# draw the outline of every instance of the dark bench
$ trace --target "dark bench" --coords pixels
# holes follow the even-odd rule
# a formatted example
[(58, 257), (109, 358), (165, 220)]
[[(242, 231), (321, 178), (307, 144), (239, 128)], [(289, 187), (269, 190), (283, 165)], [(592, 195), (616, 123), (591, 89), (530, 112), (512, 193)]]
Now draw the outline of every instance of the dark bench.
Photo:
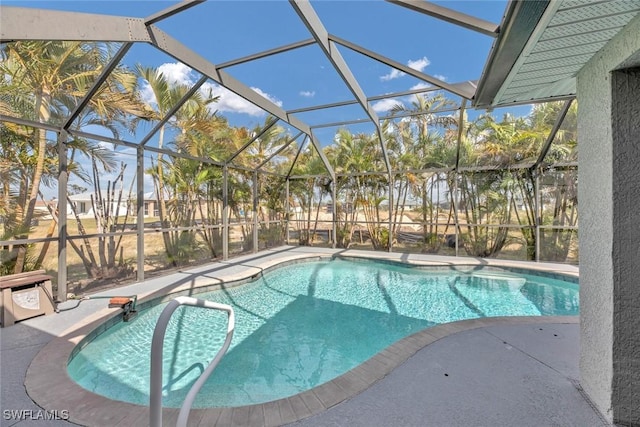
[(3, 327), (12, 325), (17, 321), (23, 320), (37, 316), (50, 314), (54, 312), (54, 304), (52, 300), (52, 276), (45, 274), (45, 270), (37, 270), (28, 272), (14, 274), (0, 277), (0, 288), (1, 292), (0, 301), (0, 320)]

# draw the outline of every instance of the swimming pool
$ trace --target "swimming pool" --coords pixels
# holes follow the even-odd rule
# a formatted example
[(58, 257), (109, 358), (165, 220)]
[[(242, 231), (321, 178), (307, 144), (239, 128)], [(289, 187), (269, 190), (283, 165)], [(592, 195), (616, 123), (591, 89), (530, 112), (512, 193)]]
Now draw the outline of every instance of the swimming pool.
[[(231, 348), (198, 396), (194, 407), (239, 406), (271, 401), (296, 394), (326, 382), (353, 368), (391, 344), (424, 328), (456, 320), (495, 316), (576, 315), (578, 311), (578, 284), (547, 277), (486, 269), (430, 270), (386, 263), (337, 260), (294, 264), (267, 272), (253, 283), (204, 294), (197, 297), (234, 305), (236, 312), (236, 331)], [(85, 346), (68, 364), (69, 375), (84, 388), (111, 399), (146, 405), (148, 401), (149, 379), (149, 351), (153, 327), (164, 305), (158, 305), (140, 313), (134, 322), (117, 324)], [(179, 407), (191, 385), (206, 366), (224, 340), (226, 316), (199, 309), (179, 308), (172, 319), (165, 338), (163, 406)]]

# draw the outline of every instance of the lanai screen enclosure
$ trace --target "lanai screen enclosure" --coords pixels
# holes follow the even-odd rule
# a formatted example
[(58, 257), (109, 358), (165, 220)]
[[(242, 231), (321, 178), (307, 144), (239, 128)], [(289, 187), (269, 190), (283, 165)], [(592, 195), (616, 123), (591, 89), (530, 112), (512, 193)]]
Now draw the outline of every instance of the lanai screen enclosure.
[[(459, 56), (494, 53), (518, 30), (520, 13), (541, 14), (547, 2), (511, 2), (492, 21), (465, 14), (465, 4), (400, 1), (382, 2), (178, 2), (158, 11), (158, 2), (139, 6), (149, 14), (128, 18), (124, 1), (108, 4), (109, 15), (80, 13), (82, 3), (58, 3), (63, 10), (44, 10), (2, 5), (1, 161), (0, 238), (2, 275), (41, 268), (55, 273), (58, 299), (122, 282), (139, 281), (149, 274), (287, 244), (578, 263), (576, 102), (570, 86), (542, 96), (529, 93), (546, 80), (539, 70), (544, 61), (559, 61), (564, 52), (550, 43), (524, 72), (502, 96), (501, 104), (511, 107), (542, 100), (548, 102), (503, 110), (490, 102), (491, 78), (478, 82), (480, 69), (458, 81), (425, 73), (427, 56), (420, 61), (394, 57), (393, 38), (382, 44), (375, 24), (345, 17), (357, 13), (394, 17), (388, 29), (434, 26), (457, 35), (449, 54)], [(273, 93), (277, 86), (268, 79), (289, 79), (288, 91), (308, 87), (319, 93), (301, 91), (296, 100), (284, 104), (287, 92)], [(266, 10), (290, 30), (282, 33), (258, 21)], [(234, 23), (221, 29), (202, 25), (202, 15)], [(389, 91), (383, 83), (401, 75), (407, 90)], [(506, 63), (492, 54), (484, 67), (485, 75)], [(428, 55), (428, 40), (412, 40), (421, 56)], [(200, 41), (192, 48), (182, 42), (188, 32)], [(322, 87), (311, 84), (323, 72)], [(373, 80), (366, 71), (373, 69), (380, 77)]]
[[(507, 3), (404, 0), (336, 2), (294, 0), (262, 2), (190, 1), (178, 2), (2, 2), (0, 9), (1, 74), (0, 83), (0, 269), (2, 275), (43, 268), (56, 277), (56, 297), (64, 302), (68, 292), (85, 293), (182, 267), (288, 244), (578, 263), (578, 193), (581, 201), (580, 272), (580, 385), (609, 423), (640, 424), (640, 392), (638, 288), (640, 241), (639, 194), (640, 0), (512, 0)], [(436, 64), (456, 63), (441, 75)]]

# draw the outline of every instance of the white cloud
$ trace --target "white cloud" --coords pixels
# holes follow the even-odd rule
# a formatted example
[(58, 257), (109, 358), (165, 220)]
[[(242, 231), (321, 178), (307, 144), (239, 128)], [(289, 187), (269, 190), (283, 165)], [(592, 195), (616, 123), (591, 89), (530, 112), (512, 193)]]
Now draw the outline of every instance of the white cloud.
[(270, 101), (279, 107), (282, 107), (283, 103), (272, 95), (268, 94), (260, 89), (255, 87), (251, 87), (251, 89), (257, 93)]
[(137, 155), (137, 151), (135, 148), (131, 147), (121, 147), (114, 151), (114, 154), (115, 158), (124, 160), (128, 160), (135, 159), (136, 155)]
[[(263, 110), (223, 87), (212, 83), (206, 82), (200, 89), (200, 93), (207, 94), (211, 90), (213, 96), (219, 96), (219, 101), (215, 103), (211, 104), (211, 108), (220, 112), (243, 113), (255, 116), (262, 116), (267, 113)], [(195, 84), (197, 78), (196, 74), (191, 68), (184, 64), (180, 63), (166, 63), (158, 66), (158, 71), (162, 73), (170, 84), (183, 84), (189, 86)], [(142, 86), (140, 92), (142, 100), (150, 104), (156, 104), (155, 96), (148, 83), (144, 82)], [(276, 105), (282, 107), (282, 101), (256, 87), (252, 87), (251, 89)], [(305, 92), (311, 94), (312, 97), (316, 92)]]
[[(173, 85), (182, 84), (192, 86), (195, 82), (195, 77), (192, 69), (186, 65), (181, 63), (164, 63), (157, 68), (158, 72), (163, 74), (163, 75), (168, 82)], [(141, 87), (140, 94), (143, 101), (149, 104), (156, 104), (157, 102), (151, 86), (145, 81)]]
[(142, 85), (140, 91), (141, 100), (147, 104), (153, 105), (157, 104), (157, 101), (154, 93), (149, 84), (145, 81)]
[(413, 90), (424, 89), (432, 87), (432, 85), (424, 82), (419, 82), (410, 88), (410, 90)]
[(96, 143), (96, 144), (99, 149), (108, 150), (113, 150), (113, 143), (109, 143), (105, 141), (101, 141), (99, 140), (94, 142)]
[(311, 98), (315, 96), (315, 91), (300, 91), (299, 93), (301, 96)]
[(387, 74), (380, 77), (381, 82), (382, 81), (387, 81), (401, 77), (407, 74), (397, 69), (391, 69), (391, 71)]
[(424, 57), (417, 60), (409, 60), (407, 63), (408, 66), (413, 69), (422, 72), (429, 64), (430, 66), (430, 62), (427, 57)]
[[(410, 90), (414, 90), (425, 89), (434, 88), (435, 86), (426, 82), (420, 82), (410, 87)], [(433, 76), (442, 81), (446, 81), (446, 76), (445, 76), (437, 74)]]
[[(426, 56), (416, 60), (410, 60), (406, 62), (408, 67), (421, 72), (431, 63)], [(388, 81), (394, 79), (399, 78), (407, 74), (397, 69), (392, 68), (389, 73), (380, 77), (380, 81)]]
[[(243, 98), (221, 86), (209, 83), (205, 83), (201, 89), (202, 90), (207, 92), (211, 90), (213, 96), (219, 96), (218, 102), (209, 105), (211, 109), (221, 112), (242, 113), (254, 116), (262, 116), (266, 114), (266, 112)], [(261, 90), (261, 89), (252, 87), (251, 89), (281, 108), (283, 102)]]
[(394, 107), (398, 105), (403, 106), (405, 105), (401, 102), (397, 100), (391, 99), (386, 99), (382, 100), (372, 104), (372, 108), (375, 112), (379, 113), (391, 111), (390, 110)]
[(193, 72), (191, 68), (184, 64), (180, 63), (165, 63), (158, 67), (158, 71), (163, 74), (166, 80), (170, 83), (174, 84), (178, 84), (191, 85), (195, 83), (195, 77)]

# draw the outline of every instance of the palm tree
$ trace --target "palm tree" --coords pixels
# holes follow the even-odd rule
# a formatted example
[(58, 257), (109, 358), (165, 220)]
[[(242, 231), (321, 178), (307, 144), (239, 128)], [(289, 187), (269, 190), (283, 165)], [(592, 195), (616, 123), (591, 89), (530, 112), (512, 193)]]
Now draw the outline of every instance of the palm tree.
[[(248, 222), (249, 214), (253, 209), (251, 186), (256, 185), (258, 189), (258, 202), (255, 214), (258, 218), (258, 226), (262, 235), (267, 236), (267, 240), (272, 242), (281, 240), (283, 227), (280, 223), (272, 229), (270, 221), (274, 221), (278, 215), (283, 213), (284, 209), (283, 196), (284, 181), (273, 176), (258, 173), (254, 180), (254, 175), (237, 170), (231, 183), (230, 202), (232, 210), (238, 219), (242, 219), (244, 223), (241, 227), (245, 251), (253, 247), (253, 223)], [(258, 125), (251, 129), (243, 128), (241, 132), (235, 132), (236, 137), (231, 139), (231, 146), (237, 151), (245, 147), (243, 151), (238, 154), (232, 163), (251, 169), (255, 169), (274, 154), (291, 137), (282, 126), (274, 125), (275, 117), (267, 116), (262, 125)], [(277, 161), (287, 160), (280, 155), (275, 161), (271, 160), (271, 169), (283, 171), (282, 165), (278, 166)], [(240, 211), (245, 215), (241, 218)], [(250, 145), (245, 146), (250, 141)]]
[[(395, 121), (385, 123), (383, 128), (390, 128), (386, 132), (389, 136), (388, 147), (393, 154), (391, 161), (395, 170), (412, 170), (441, 169), (452, 166), (455, 161), (455, 153), (456, 141), (445, 138), (452, 128), (457, 125), (457, 120), (454, 116), (437, 112), (455, 106), (454, 102), (441, 94), (423, 95), (417, 94), (409, 109), (402, 104), (398, 104), (391, 110), (392, 114), (402, 118)], [(437, 252), (441, 243), (438, 237), (439, 213), (439, 184), (444, 177), (438, 171), (420, 174), (408, 172), (396, 177), (395, 182), (396, 203), (394, 205), (394, 237), (399, 230), (398, 219), (403, 217), (406, 200), (408, 196), (422, 198), (423, 252)], [(437, 188), (436, 203), (434, 208), (434, 192)]]
[(285, 143), (290, 135), (287, 134), (282, 126), (272, 125), (275, 118), (272, 116), (265, 117), (264, 124), (255, 126), (248, 134), (249, 138), (253, 138), (255, 135), (259, 135), (238, 157), (238, 163), (253, 169), (267, 159)]
[(431, 130), (434, 126), (438, 126), (447, 127), (455, 124), (455, 118), (449, 115), (439, 115), (438, 111), (447, 109), (455, 106), (455, 103), (441, 94), (432, 95), (426, 94), (417, 94), (411, 104), (410, 109), (401, 104), (396, 104), (391, 110), (391, 115), (402, 116), (408, 116), (408, 119), (403, 122), (414, 128), (414, 132), (421, 137), (428, 135)]
[[(3, 60), (0, 66), (0, 88), (1, 92), (0, 109), (1, 113), (22, 117), (39, 122), (60, 124), (79, 103), (91, 85), (102, 73), (112, 54), (112, 45), (101, 43), (89, 43), (58, 41), (21, 41), (5, 44), (2, 52)], [(95, 124), (108, 128), (115, 136), (129, 114), (144, 118), (145, 112), (134, 93), (135, 81), (124, 67), (116, 67), (82, 113), (81, 118), (75, 122), (75, 127), (87, 124)], [(34, 211), (41, 183), (49, 178), (47, 164), (57, 141), (48, 141), (46, 130), (36, 129), (24, 132), (24, 143), (10, 149), (24, 148), (22, 159), (23, 171), (29, 175), (22, 176), (17, 197), (20, 202), (18, 211), (19, 232), (15, 237), (26, 238), (34, 216)], [(26, 255), (26, 246), (20, 245), (16, 254), (14, 272), (23, 271)]]
[[(200, 162), (184, 159), (165, 159), (163, 154), (159, 152), (156, 163), (147, 171), (153, 177), (162, 228), (189, 227), (195, 225), (195, 209), (193, 203), (200, 199), (200, 183), (204, 178), (212, 176), (202, 168)], [(213, 96), (211, 91), (207, 92), (197, 91), (183, 104), (173, 117), (164, 123), (158, 131), (158, 148), (162, 149), (166, 144), (165, 137), (169, 128), (177, 132), (171, 143), (176, 150), (195, 155), (204, 155), (206, 142), (210, 142), (210, 137), (227, 124), (218, 119), (215, 112), (210, 107), (218, 98)], [(158, 69), (137, 65), (136, 70), (141, 79), (145, 81), (154, 96), (147, 106), (152, 111), (151, 118), (156, 121), (163, 120), (176, 104), (182, 100), (190, 89), (189, 85), (173, 83)], [(162, 235), (166, 254), (171, 265), (175, 266), (186, 263), (190, 259), (189, 247), (197, 247), (194, 232), (172, 231), (163, 231)], [(215, 250), (208, 238), (206, 243), (215, 257)], [(209, 237), (208, 233), (203, 232), (204, 237)]]
[[(183, 85), (178, 85), (172, 86), (163, 73), (156, 69), (139, 65), (135, 68), (140, 77), (146, 81), (153, 94), (153, 100), (147, 106), (153, 111), (152, 118), (153, 121), (159, 121), (163, 119), (174, 105), (181, 99), (188, 89)], [(158, 153), (156, 166), (153, 166), (149, 171), (154, 180), (156, 198), (159, 210), (160, 221), (162, 228), (168, 228), (169, 224), (166, 199), (167, 195), (164, 180), (164, 165), (162, 153)], [(173, 245), (168, 232), (163, 231), (162, 235), (166, 253), (172, 265), (177, 266), (173, 252)], [(158, 148), (162, 150), (164, 143), (164, 138), (167, 122), (160, 127), (158, 134)]]
[[(311, 245), (314, 240), (318, 223), (321, 204), (324, 197), (330, 192), (328, 179), (322, 175), (326, 173), (326, 169), (320, 158), (308, 147), (298, 155), (297, 161), (293, 166), (292, 174), (307, 176), (306, 178), (290, 180), (290, 194), (291, 200), (290, 205), (299, 208), (301, 215), (296, 215), (297, 228), (299, 232), (299, 243), (302, 245)], [(314, 201), (315, 203), (315, 219), (312, 217), (314, 210)]]
[[(541, 253), (538, 257), (543, 260), (564, 262), (568, 258), (576, 232), (572, 229), (562, 229), (566, 226), (572, 227), (577, 225), (577, 176), (575, 168), (556, 168), (552, 166), (558, 162), (575, 162), (577, 158), (577, 101), (573, 101), (562, 123), (538, 172), (540, 176), (540, 204), (538, 212), (542, 225), (551, 225), (558, 228), (543, 231), (540, 236)], [(561, 101), (536, 105), (532, 110), (531, 115), (532, 128), (544, 134), (548, 135), (562, 107)]]
[(347, 129), (340, 129), (336, 135), (335, 140), (337, 144), (332, 154), (334, 170), (339, 174), (337, 192), (344, 199), (343, 206), (338, 205), (338, 223), (340, 239), (346, 247), (350, 244), (359, 214), (363, 215), (367, 231), (375, 249), (388, 249), (388, 229), (381, 226), (382, 219), (381, 204), (388, 199), (388, 192), (389, 184), (386, 176), (369, 174), (365, 172), (379, 172), (383, 170), (378, 136), (361, 133), (353, 135)]
[[(528, 117), (514, 117), (507, 114), (499, 123), (491, 114), (480, 115), (470, 126), (466, 136), (472, 145), (467, 155), (467, 162), (472, 165), (491, 167), (485, 172), (465, 173), (461, 176), (460, 190), (462, 206), (465, 210), (468, 220), (477, 223), (489, 222), (508, 223), (514, 218), (520, 226), (527, 250), (527, 259), (536, 260), (536, 237), (537, 213), (535, 199), (536, 173), (544, 173), (544, 169), (533, 170), (531, 166), (538, 160), (539, 153), (555, 122), (563, 103), (537, 104)], [(491, 232), (489, 227), (469, 227), (467, 250), (474, 255), (489, 256), (496, 254), (504, 245), (508, 236), (506, 228), (498, 227)], [(565, 159), (575, 151), (575, 130), (570, 126), (575, 117), (575, 108), (568, 114), (546, 157), (550, 163)], [(562, 194), (557, 201), (555, 213), (563, 211)]]
[(495, 118), (489, 114), (480, 116), (469, 125), (466, 135), (470, 145), (466, 151), (466, 163), (472, 166), (487, 166), (486, 170), (473, 170), (460, 173), (458, 186), (461, 207), (467, 224), (463, 242), (466, 252), (473, 256), (489, 257), (497, 255), (506, 244), (509, 236), (509, 229), (502, 225), (510, 223), (515, 207), (515, 197), (517, 180), (512, 179), (509, 167), (532, 156), (536, 144), (531, 139), (527, 121), (522, 118), (516, 118), (507, 114), (501, 122), (496, 122)]

